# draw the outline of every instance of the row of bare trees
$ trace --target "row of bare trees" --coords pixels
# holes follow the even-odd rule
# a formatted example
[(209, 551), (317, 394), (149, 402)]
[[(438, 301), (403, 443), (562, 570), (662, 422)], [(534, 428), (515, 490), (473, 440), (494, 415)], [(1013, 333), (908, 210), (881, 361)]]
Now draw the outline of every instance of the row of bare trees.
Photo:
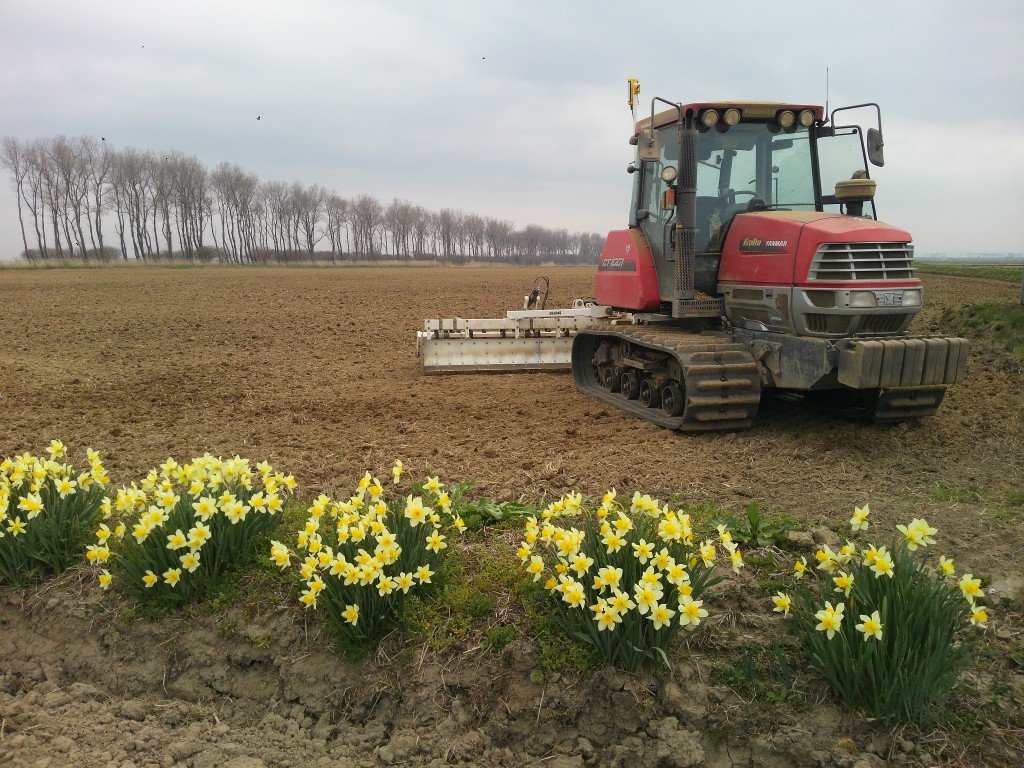
[[(397, 258), (401, 259), (490, 260), (518, 263), (540, 262), (596, 263), (604, 238), (595, 233), (575, 233), (532, 225), (519, 229), (511, 222), (450, 209), (434, 212), (397, 198), (388, 206), (369, 194), (347, 199), (316, 185), (265, 181), (235, 165), (223, 162), (210, 172), (196, 157), (177, 152), (161, 153), (114, 149), (101, 139), (59, 137), (25, 142), (7, 136), (2, 140), (0, 162), (10, 173), (15, 189), (25, 258), (31, 261), (50, 259), (112, 260), (173, 258), (238, 263), (282, 261)], [(113, 224), (113, 238), (103, 226)]]

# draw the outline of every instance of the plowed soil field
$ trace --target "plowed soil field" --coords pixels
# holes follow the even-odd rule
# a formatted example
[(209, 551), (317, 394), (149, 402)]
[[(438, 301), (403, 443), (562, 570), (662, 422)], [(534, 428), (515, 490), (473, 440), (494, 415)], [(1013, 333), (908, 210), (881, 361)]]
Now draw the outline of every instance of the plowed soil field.
[[(1020, 493), (1024, 488), (1024, 380), (979, 350), (972, 357), (966, 383), (951, 388), (938, 415), (915, 423), (878, 427), (766, 400), (752, 429), (737, 433), (680, 435), (634, 419), (575, 391), (569, 373), (422, 375), (415, 352), (415, 334), (426, 317), (490, 317), (520, 305), (535, 276), (545, 270), (553, 285), (548, 307), (592, 294), (591, 268), (418, 267), (420, 268), (128, 268), (0, 271), (4, 339), (0, 347), (0, 456), (43, 449), (55, 436), (64, 440), (80, 463), (86, 445), (100, 451), (115, 484), (129, 483), (170, 456), (183, 460), (208, 452), (267, 460), (298, 478), (304, 496), (348, 490), (366, 468), (382, 474), (399, 457), (414, 474), (439, 473), (444, 481), (476, 480), (474, 493), (495, 499), (540, 502), (574, 489), (592, 497), (608, 489), (719, 503), (738, 513), (753, 500), (769, 515), (787, 514), (806, 528), (842, 525), (855, 505), (870, 502), (875, 525), (884, 529), (920, 516), (939, 529), (939, 550), (957, 557), (958, 570), (987, 574), (1007, 607), (1024, 598)], [(621, 707), (644, 698), (630, 686), (651, 687), (653, 715), (625, 732), (615, 706), (587, 733), (578, 717), (563, 739), (544, 711), (541, 685), (500, 684), (481, 707), (501, 710), (505, 731), (495, 730), (495, 719), (466, 709), (496, 670), (475, 668), (476, 680), (444, 680), (445, 669), (417, 670), (416, 694), (446, 702), (439, 714), (387, 719), (376, 733), (377, 701), (321, 699), (243, 693), (239, 682), (217, 686), (216, 632), (196, 626), (193, 659), (210, 653), (201, 694), (174, 689), (174, 669), (140, 660), (122, 677), (101, 671), (104, 658), (133, 666), (124, 648), (161, 640), (153, 628), (106, 627), (107, 641), (83, 643), (84, 661), (72, 658), (79, 633), (90, 632), (100, 603), (91, 584), (69, 585), (82, 597), (74, 607), (39, 590), (0, 595), (0, 675), (8, 675), (0, 706), (0, 765), (354, 765), (419, 764), (543, 765), (731, 765), (732, 759), (705, 744), (699, 760), (673, 741), (675, 724), (700, 732), (708, 714), (689, 713), (686, 697), (670, 706), (672, 681), (608, 680), (597, 687)], [(944, 308), (984, 300), (1015, 301), (1020, 288), (1008, 282), (924, 276), (926, 308), (911, 331), (939, 332), (936, 319)], [(845, 726), (831, 724), (821, 742), (746, 743), (743, 764), (767, 765), (812, 764), (829, 765)], [(858, 742), (848, 763), (902, 754), (904, 762), (924, 759), (892, 740), (872, 752)], [(250, 650), (249, 665), (270, 664), (279, 676), (294, 668), (279, 639), (269, 652)], [(279, 614), (280, 635), (299, 642), (303, 629)], [(562, 710), (579, 714), (591, 708), (563, 693)], [(645, 756), (643, 744), (661, 744), (671, 757)], [(1020, 626), (1001, 626), (1008, 642), (1021, 643)], [(443, 748), (417, 747), (426, 733), (442, 739)], [(524, 752), (532, 726), (538, 730), (537, 751)], [(268, 700), (291, 702), (270, 713)], [(316, 663), (340, 668), (321, 652)], [(383, 674), (363, 667), (345, 674)]]

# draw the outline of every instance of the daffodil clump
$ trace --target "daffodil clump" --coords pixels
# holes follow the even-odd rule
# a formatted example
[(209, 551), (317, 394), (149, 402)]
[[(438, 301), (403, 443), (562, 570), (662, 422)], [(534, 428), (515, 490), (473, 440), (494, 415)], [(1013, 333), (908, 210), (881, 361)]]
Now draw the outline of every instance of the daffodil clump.
[[(793, 618), (795, 632), (813, 664), (827, 679), (844, 702), (886, 722), (929, 723), (946, 700), (972, 647), (963, 635), (970, 624), (984, 627), (989, 615), (977, 600), (981, 596), (980, 581), (968, 573), (957, 581), (953, 561), (941, 556), (935, 565), (928, 564), (927, 547), (934, 544), (937, 531), (923, 519), (916, 519), (897, 527), (899, 535), (886, 546), (848, 541), (836, 552), (826, 545), (817, 550), (813, 564), (802, 557), (794, 563), (795, 586), (792, 595), (780, 591), (773, 599), (775, 611)], [(870, 528), (868, 505), (855, 509), (849, 524), (855, 534)]]
[(0, 461), (0, 584), (10, 585), (22, 582), (32, 574), (59, 573), (81, 557), (84, 545), (101, 516), (104, 490), (109, 480), (98, 452), (86, 449), (90, 469), (79, 472), (63, 461), (68, 451), (62, 442), (54, 440), (46, 450), (48, 457), (37, 457), (27, 453)]
[[(343, 501), (321, 495), (311, 504), (306, 525), (296, 533), (294, 551), (281, 542), (273, 541), (269, 557), (279, 568), (298, 568), (301, 590), (300, 601), (307, 609), (323, 608), (340, 641), (350, 647), (364, 647), (373, 643), (393, 626), (406, 596), (430, 584), (452, 536), (465, 532), (466, 524), (453, 509), (451, 496), (436, 476), (412, 487), (412, 493), (386, 498), (384, 485), (368, 471), (359, 481), (355, 493)], [(399, 485), (404, 468), (399, 460), (392, 469), (393, 485)]]
[(140, 484), (119, 488), (113, 500), (105, 500), (106, 516), (95, 532), (96, 543), (89, 546), (85, 557), (99, 569), (99, 585), (106, 590), (115, 582), (138, 600), (177, 605), (202, 592), (213, 579), (255, 554), (255, 538), (276, 528), (286, 499), (296, 485), (293, 477), (275, 471), (266, 461), (251, 467), (249, 460), (236, 457), (226, 460), (205, 455), (181, 466), (172, 457), (145, 477)]
[(696, 542), (689, 513), (675, 511), (646, 495), (636, 492), (627, 508), (619, 502), (614, 489), (604, 495), (600, 507), (591, 513), (582, 508), (582, 495), (572, 492), (547, 507), (538, 518), (529, 518), (517, 553), (527, 572), (548, 589), (559, 623), (569, 637), (591, 644), (607, 662), (636, 671), (646, 663), (665, 663), (667, 648), (681, 630), (695, 630), (708, 615), (701, 598), (722, 577), (713, 575), (716, 563), (724, 558), (736, 572), (743, 566), (742, 554), (723, 525), (718, 537)]

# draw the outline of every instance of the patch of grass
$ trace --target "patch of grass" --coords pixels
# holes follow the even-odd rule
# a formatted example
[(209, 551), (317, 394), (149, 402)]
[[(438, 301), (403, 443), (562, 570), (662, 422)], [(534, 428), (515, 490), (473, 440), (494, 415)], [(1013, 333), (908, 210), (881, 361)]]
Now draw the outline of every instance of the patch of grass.
[(939, 263), (915, 261), (914, 266), (917, 271), (924, 273), (950, 276), (973, 277), (1021, 283), (1024, 268), (1019, 266), (1001, 265), (943, 264)]
[(485, 632), (483, 646), (485, 650), (496, 652), (500, 651), (515, 639), (516, 632), (515, 628), (511, 626), (502, 626), (498, 625), (490, 628)]
[(542, 585), (524, 579), (520, 585), (519, 596), (525, 611), (523, 630), (538, 643), (538, 672), (540, 677), (569, 670), (588, 671), (603, 663), (596, 648), (576, 642), (569, 638), (558, 623), (550, 605), (550, 596)]
[(975, 483), (970, 483), (955, 485), (948, 485), (941, 482), (929, 488), (929, 495), (933, 500), (941, 502), (955, 502), (966, 503), (983, 501), (982, 487)]
[(782, 646), (776, 643), (770, 646), (747, 646), (742, 649), (739, 661), (734, 666), (724, 665), (718, 667), (718, 679), (744, 698), (779, 704), (789, 701), (794, 697), (792, 672), (786, 653)]
[(1005, 360), (1011, 370), (1020, 371), (1024, 370), (1024, 306), (995, 302), (984, 302), (947, 310), (941, 316), (939, 320), (940, 325), (951, 333), (962, 335), (993, 350), (997, 356)]
[(228, 638), (234, 635), (237, 628), (237, 622), (234, 620), (226, 617), (218, 621), (216, 627), (216, 633), (219, 638)]
[(262, 634), (252, 637), (250, 641), (253, 647), (259, 649), (264, 650), (270, 648), (272, 641), (272, 636), (269, 634)]
[(494, 616), (501, 600), (506, 600), (515, 593), (517, 582), (522, 578), (519, 567), (507, 545), (499, 540), (495, 546), (496, 535), (480, 535), (460, 541), (460, 550), (442, 561), (432, 581), (435, 590), (419, 595), (410, 595), (403, 607), (400, 624), (403, 634), (414, 642), (426, 642), (434, 650), (440, 650), (466, 636), (475, 628), (481, 632), (485, 632), (482, 625)]

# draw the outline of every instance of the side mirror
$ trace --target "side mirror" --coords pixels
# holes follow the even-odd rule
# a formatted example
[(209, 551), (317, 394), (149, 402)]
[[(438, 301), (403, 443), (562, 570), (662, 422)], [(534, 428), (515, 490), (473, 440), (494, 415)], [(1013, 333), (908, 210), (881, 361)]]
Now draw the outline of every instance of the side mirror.
[(880, 167), (884, 166), (883, 148), (884, 144), (880, 129), (869, 128), (866, 134), (867, 152), (869, 161), (874, 165)]

